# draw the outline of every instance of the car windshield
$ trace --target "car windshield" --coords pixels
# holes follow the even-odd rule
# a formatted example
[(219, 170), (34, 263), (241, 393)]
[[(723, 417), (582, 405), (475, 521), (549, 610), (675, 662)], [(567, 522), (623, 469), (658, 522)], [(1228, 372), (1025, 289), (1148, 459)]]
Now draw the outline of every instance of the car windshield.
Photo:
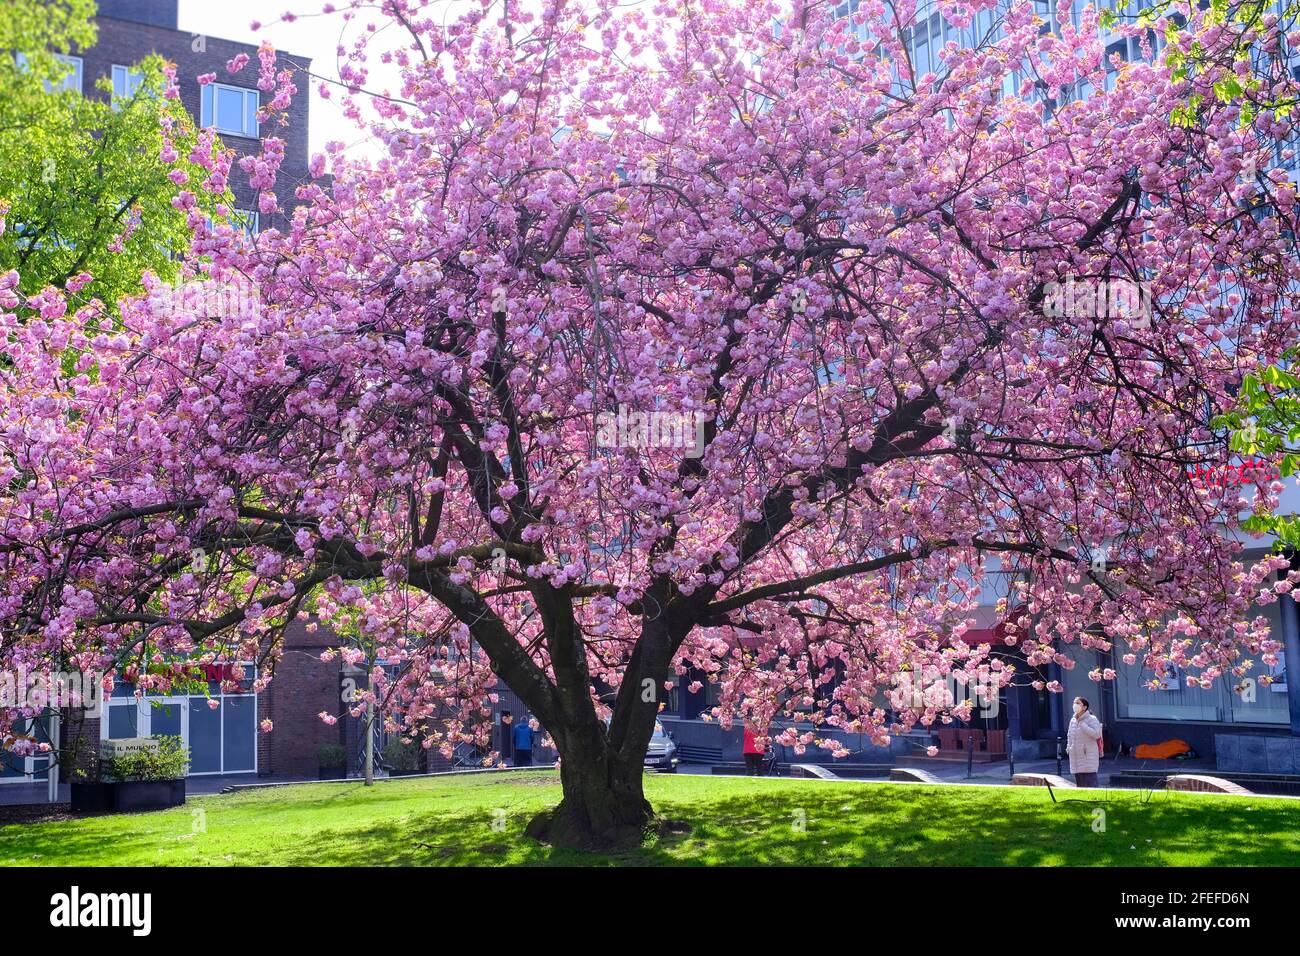
[[(662, 724), (658, 721), (656, 721), (652, 737), (668, 737)], [(604, 718), (604, 722), (607, 728), (610, 724), (610, 718)]]

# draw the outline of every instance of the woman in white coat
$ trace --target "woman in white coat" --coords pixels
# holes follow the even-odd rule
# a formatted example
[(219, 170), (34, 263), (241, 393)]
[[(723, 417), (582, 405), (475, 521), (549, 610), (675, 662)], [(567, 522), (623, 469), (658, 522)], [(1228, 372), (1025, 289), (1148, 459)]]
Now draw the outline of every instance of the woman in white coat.
[(1090, 712), (1090, 704), (1085, 698), (1075, 697), (1073, 704), (1074, 714), (1068, 728), (1066, 745), (1071, 773), (1075, 779), (1076, 787), (1098, 787), (1099, 741), (1103, 734), (1101, 722)]

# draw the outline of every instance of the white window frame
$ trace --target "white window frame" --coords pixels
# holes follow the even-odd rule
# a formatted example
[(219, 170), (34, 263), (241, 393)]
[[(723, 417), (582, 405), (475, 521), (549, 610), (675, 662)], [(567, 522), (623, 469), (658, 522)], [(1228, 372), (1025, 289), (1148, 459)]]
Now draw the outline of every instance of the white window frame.
[[(255, 139), (259, 138), (260, 124), (256, 115), (260, 105), (259, 90), (219, 83), (210, 83), (201, 86), (200, 101), (200, 126), (204, 128), (213, 128), (220, 134)], [(241, 116), (243, 124), (239, 129), (226, 128), (218, 124), (218, 103), (221, 92), (232, 92), (241, 96), (243, 101)]]
[(55, 58), (64, 64), (72, 68), (72, 72), (63, 78), (61, 82), (61, 89), (74, 91), (79, 95), (83, 94), (84, 88), (84, 60), (78, 56), (63, 54), (55, 54)]
[(112, 98), (114, 108), (118, 108), (121, 102), (131, 99), (139, 89), (143, 82), (144, 77), (142, 71), (120, 64), (113, 64), (111, 68)]
[[(65, 65), (71, 67), (71, 72), (62, 78), (57, 87), (47, 82), (46, 87), (47, 91), (52, 92), (59, 90), (71, 90), (81, 95), (84, 89), (84, 61), (82, 57), (68, 54), (53, 53), (54, 58)], [(14, 54), (16, 63), (21, 70), (27, 69), (28, 63), (28, 57), (20, 51)]]
[[(11, 784), (33, 784), (40, 780), (47, 780), (52, 754), (48, 752), (32, 754), (18, 759), (22, 761), (23, 773), (0, 777), (0, 786)], [(24, 732), (31, 732), (33, 721), (41, 718), (27, 718), (22, 721)]]
[[(258, 693), (250, 691), (249, 693), (234, 694), (216, 693), (210, 695), (192, 694), (131, 696), (105, 699), (103, 716), (100, 721), (100, 740), (105, 741), (113, 739), (110, 735), (110, 708), (115, 706), (125, 708), (134, 704), (136, 708), (136, 730), (139, 737), (152, 736), (152, 716), (155, 704), (173, 703), (180, 708), (180, 735), (187, 752), (190, 753), (190, 713), (195, 701), (203, 701), (205, 706), (208, 699), (218, 700), (224, 708), (227, 697), (251, 700), (254, 711), (253, 734), (253, 768), (225, 770), (224, 734), (225, 722), (223, 712), (219, 722), (218, 751), (220, 758), (220, 769), (209, 771), (188, 771), (187, 776), (216, 776), (240, 774), (256, 774), (258, 770), (258, 724), (257, 719)], [(245, 671), (252, 671), (252, 664), (244, 663)]]

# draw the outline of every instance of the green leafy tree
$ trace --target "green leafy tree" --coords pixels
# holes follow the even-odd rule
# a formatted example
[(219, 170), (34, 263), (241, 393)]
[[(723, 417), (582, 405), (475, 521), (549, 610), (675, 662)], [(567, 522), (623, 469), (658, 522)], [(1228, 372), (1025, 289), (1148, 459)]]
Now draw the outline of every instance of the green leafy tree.
[[(83, 302), (97, 297), (111, 310), (121, 296), (138, 290), (141, 275), (149, 270), (165, 281), (175, 280), (188, 245), (187, 212), (172, 201), (204, 172), (186, 160), (197, 139), (194, 125), (178, 99), (167, 97), (167, 64), (155, 55), (135, 66), (138, 82), (130, 96), (112, 97), (111, 80), (102, 78), (82, 95), (64, 85), (71, 68), (60, 56), (90, 47), (95, 42), (94, 5), (90, 0), (8, 0), (0, 5), (0, 65), (0, 214), (7, 225), (0, 237), (0, 274), (15, 268), (22, 277), (21, 292), (31, 294), (50, 284), (62, 288), (84, 272), (93, 277), (76, 295)], [(211, 216), (221, 198), (193, 188), (199, 210)], [(163, 162), (164, 130), (180, 158), (176, 163)]]
[[(1282, 363), (1264, 366), (1244, 377), (1238, 395), (1237, 407), (1214, 420), (1213, 425), (1230, 433), (1229, 450), (1247, 459), (1258, 459), (1275, 463), (1281, 478), (1287, 478), (1300, 472), (1300, 376), (1296, 375), (1294, 363), (1300, 356), (1300, 350), (1292, 350)], [(1300, 516), (1286, 513), (1257, 513), (1242, 523), (1246, 530), (1277, 535), (1279, 547), (1300, 548)]]
[[(1187, 0), (1117, 0), (1099, 14), (1102, 26), (1113, 29), (1132, 24), (1162, 33), (1164, 54), (1176, 80), (1206, 69), (1212, 59), (1233, 64), (1213, 85), (1213, 98), (1237, 106), (1236, 121), (1244, 130), (1262, 122), (1277, 128), (1294, 128), (1300, 103), (1300, 89), (1291, 71), (1300, 56), (1300, 0), (1216, 0), (1188, 5)], [(1275, 465), (1281, 478), (1288, 478), (1300, 471), (1300, 379), (1296, 372), (1300, 348), (1292, 349), (1279, 364), (1262, 366), (1242, 379), (1236, 406), (1215, 418), (1212, 424), (1228, 437), (1228, 452), (1247, 462), (1255, 459)], [(1281, 215), (1284, 221), (1293, 215), (1295, 190), (1287, 173), (1269, 167), (1278, 160), (1293, 161), (1295, 156), (1282, 153), (1263, 163), (1256, 155), (1242, 163), (1237, 175), (1252, 188), (1243, 192), (1239, 202), (1254, 215)], [(1258, 512), (1242, 523), (1245, 530), (1276, 535), (1278, 548), (1300, 548), (1300, 515)], [(1217, 26), (1234, 39), (1211, 53), (1202, 47), (1186, 16), (1194, 10), (1205, 24)], [(1172, 121), (1188, 127), (1207, 106), (1201, 94), (1192, 94)], [(1289, 141), (1299, 147), (1293, 131)]]
[[(1109, 30), (1135, 25), (1158, 34), (1164, 45), (1164, 54), (1176, 80), (1205, 69), (1211, 60), (1239, 65), (1241, 69), (1223, 74), (1213, 85), (1213, 96), (1223, 102), (1236, 102), (1240, 108), (1239, 121), (1244, 127), (1260, 116), (1276, 122), (1292, 120), (1299, 100), (1289, 72), (1300, 44), (1300, 0), (1191, 0), (1102, 0), (1098, 22)], [(1219, 45), (1211, 52), (1198, 40), (1196, 31), (1189, 28), (1189, 14), (1194, 14), (1198, 25), (1218, 27), (1234, 38), (1232, 43)], [(1186, 122), (1204, 105), (1202, 95), (1193, 93), (1176, 121)]]

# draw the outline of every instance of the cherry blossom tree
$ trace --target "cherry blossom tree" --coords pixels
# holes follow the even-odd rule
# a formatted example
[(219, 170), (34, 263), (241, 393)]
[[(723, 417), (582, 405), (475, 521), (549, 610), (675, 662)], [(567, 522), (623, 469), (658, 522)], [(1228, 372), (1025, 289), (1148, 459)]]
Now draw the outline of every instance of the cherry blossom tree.
[[(286, 621), (339, 622), (399, 670), (374, 676), (392, 728), (445, 751), (465, 737), (493, 687), (509, 686), (557, 744), (564, 802), (530, 831), (558, 843), (589, 845), (633, 840), (653, 815), (642, 789), (642, 759), (669, 681), (700, 670), (721, 686), (720, 720), (751, 719), (765, 732), (797, 710), (812, 729), (781, 731), (798, 748), (839, 727), (884, 744), (891, 733), (970, 714), (971, 702), (904, 690), (956, 674), (1002, 687), (1080, 643), (1212, 682), (1279, 648), (1252, 610), (1279, 562), (1243, 563), (1238, 517), (1272, 507), (1280, 486), (1261, 481), (1251, 502), (1187, 477), (1225, 448), (1208, 423), (1243, 373), (1295, 341), (1295, 191), (1267, 163), (1290, 122), (1211, 95), (1233, 62), (1208, 56), (1176, 78), (1161, 61), (1129, 63), (1108, 83), (1092, 10), (1045, 25), (1026, 3), (1009, 6), (993, 32), (974, 37), (976, 4), (942, 8), (972, 39), (943, 49), (941, 71), (916, 74), (905, 39), (914, 6), (864, 1), (845, 17), (832, 4), (705, 0), (623, 8), (611, 2), (473, 6), (457, 18), (433, 4), (386, 0), (382, 11), (407, 39), (385, 54), (365, 42), (340, 47), (344, 107), (384, 143), (382, 158), (364, 162), (331, 148), (332, 185), (303, 187), (292, 227), (247, 245), (193, 215), (195, 278), (256, 290), (231, 309), (180, 309), (155, 287), (124, 307), (121, 327), (103, 331), (50, 290), (25, 302), (32, 321), (3, 316), (0, 646), (7, 661), (98, 667), (164, 689), (195, 661), (257, 659), (259, 687), (272, 677)], [(1025, 671), (964, 640), (993, 561), (1011, 582), (1002, 603)], [(260, 61), (268, 124), (296, 92), (267, 49)], [(257, 187), (273, 185), (283, 144), (273, 136), (243, 168)], [(1107, 306), (1106, 286), (1141, 290), (1138, 308)], [(372, 90), (384, 69), (401, 71), (398, 89)]]

